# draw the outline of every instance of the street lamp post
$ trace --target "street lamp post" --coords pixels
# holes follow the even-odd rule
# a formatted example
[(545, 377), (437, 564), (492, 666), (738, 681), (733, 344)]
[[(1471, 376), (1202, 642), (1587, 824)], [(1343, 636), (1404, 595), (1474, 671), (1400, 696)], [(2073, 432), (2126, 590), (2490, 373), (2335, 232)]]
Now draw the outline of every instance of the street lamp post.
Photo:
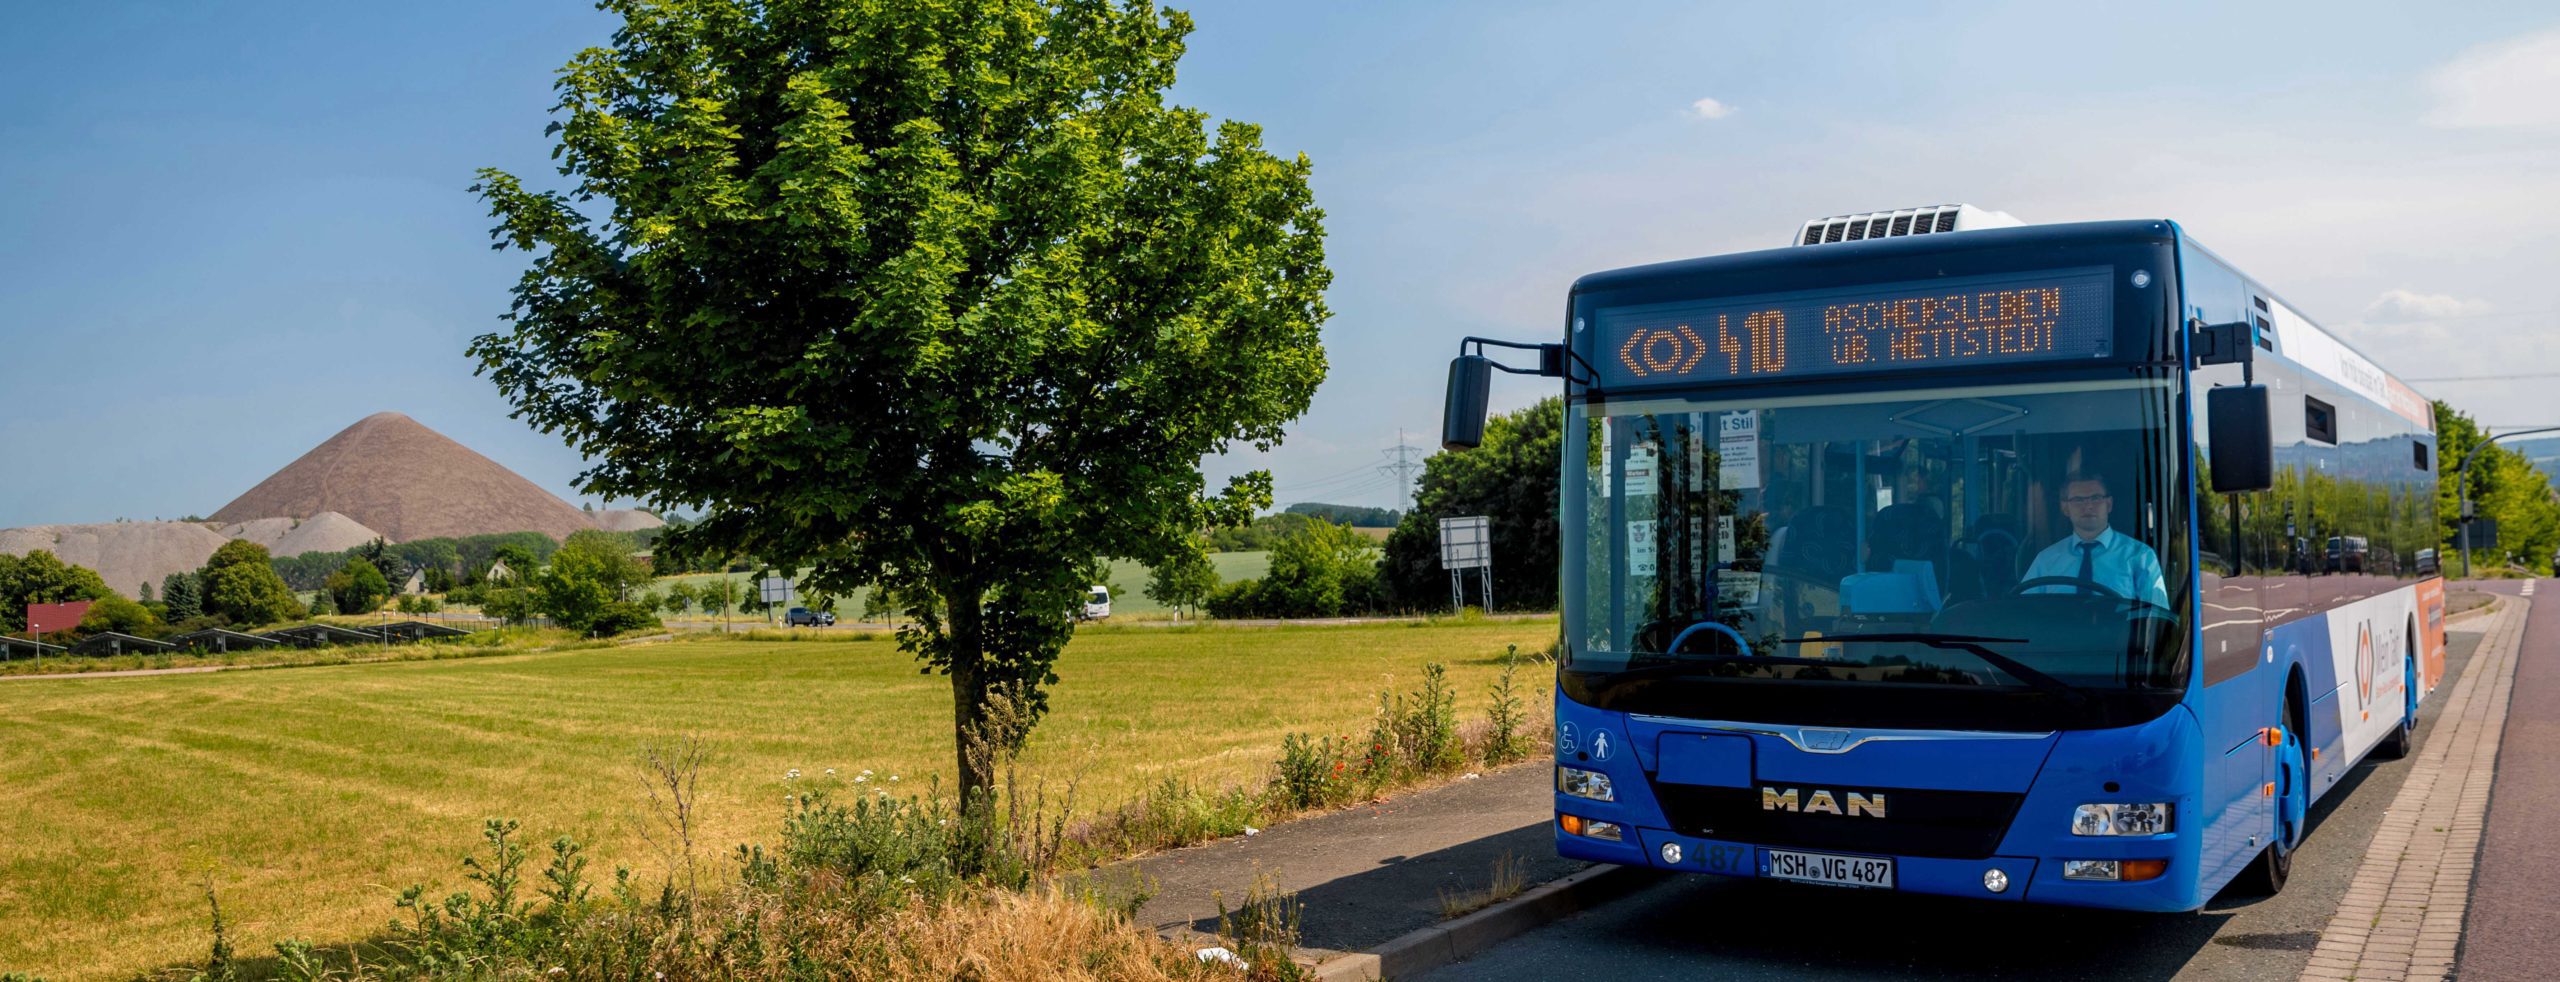
[(2457, 474), (2458, 534), (2462, 556), (2462, 575), (2466, 580), (2472, 576), (2470, 533), (2473, 518), (2471, 514), (2472, 508), (2468, 498), (2467, 473), (2474, 459), (2481, 450), (2504, 438), (2560, 431), (2560, 426), (2518, 430), (2484, 437), (2467, 450), (2460, 463)]

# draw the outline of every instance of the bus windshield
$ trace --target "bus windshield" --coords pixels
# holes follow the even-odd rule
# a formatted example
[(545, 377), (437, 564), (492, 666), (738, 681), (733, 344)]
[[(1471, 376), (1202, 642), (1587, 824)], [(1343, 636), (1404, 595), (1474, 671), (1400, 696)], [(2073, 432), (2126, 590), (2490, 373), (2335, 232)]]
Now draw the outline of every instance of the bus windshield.
[[(1928, 717), (1932, 699), (1978, 715), (1992, 693), (2016, 695), (2022, 726), (2121, 723), (2123, 692), (2175, 696), (2187, 683), (2188, 560), (2169, 378), (2102, 380), (1733, 400), (1709, 395), (1575, 405), (1568, 458), (1588, 462), (1579, 489), (1568, 479), (1566, 583), (1569, 691), (1587, 704), (1706, 719), (1782, 718), (1801, 723), (1888, 725)], [(1857, 719), (1855, 708), (1881, 699), (1914, 704)]]

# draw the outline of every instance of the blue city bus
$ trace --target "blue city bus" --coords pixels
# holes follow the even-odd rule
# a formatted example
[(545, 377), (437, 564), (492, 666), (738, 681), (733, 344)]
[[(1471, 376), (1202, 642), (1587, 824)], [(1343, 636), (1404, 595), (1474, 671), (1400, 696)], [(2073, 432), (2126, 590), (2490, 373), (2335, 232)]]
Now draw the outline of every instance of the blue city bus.
[[(2228, 886), (2261, 894), (2281, 890), (2312, 804), (2365, 756), (2409, 753), (2418, 705), (2443, 674), (2443, 582), (2436, 569), (2433, 414), (2426, 400), (2165, 220), (1973, 228), (2007, 216), (1952, 205), (1813, 222), (1790, 247), (1595, 273), (1572, 286), (1562, 344), (1469, 340), (1452, 368), (1445, 442), (1463, 448), (1480, 437), (1489, 369), (1564, 377), (1562, 636), (1556, 703), (1556, 850), (1579, 860), (1839, 886), (2147, 911), (2191, 911)], [(1536, 350), (1537, 368), (1502, 366), (1486, 346)]]

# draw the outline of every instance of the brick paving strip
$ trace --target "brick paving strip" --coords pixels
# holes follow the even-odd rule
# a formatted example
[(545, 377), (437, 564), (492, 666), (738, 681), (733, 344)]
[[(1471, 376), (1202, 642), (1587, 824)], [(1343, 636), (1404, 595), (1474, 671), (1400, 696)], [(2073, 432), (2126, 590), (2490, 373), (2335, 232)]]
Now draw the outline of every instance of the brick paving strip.
[(2446, 978), (2454, 966), (2524, 627), (2530, 601), (2509, 597), (2493, 615), (2478, 653), (2447, 695), (2447, 703), (2375, 833), (2360, 866), (2301, 976), (2303, 980), (2406, 980)]

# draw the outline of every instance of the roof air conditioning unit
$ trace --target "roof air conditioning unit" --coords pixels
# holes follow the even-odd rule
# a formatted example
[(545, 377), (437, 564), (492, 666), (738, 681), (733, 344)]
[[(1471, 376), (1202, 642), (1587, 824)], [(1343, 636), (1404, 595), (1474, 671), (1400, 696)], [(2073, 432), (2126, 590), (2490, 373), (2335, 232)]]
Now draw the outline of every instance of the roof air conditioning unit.
[(1966, 204), (1950, 204), (1830, 217), (1807, 221), (1790, 242), (1796, 245), (1811, 245), (1879, 238), (1934, 234), (1981, 229), (2019, 226), (2025, 223), (2005, 212), (1989, 211)]

